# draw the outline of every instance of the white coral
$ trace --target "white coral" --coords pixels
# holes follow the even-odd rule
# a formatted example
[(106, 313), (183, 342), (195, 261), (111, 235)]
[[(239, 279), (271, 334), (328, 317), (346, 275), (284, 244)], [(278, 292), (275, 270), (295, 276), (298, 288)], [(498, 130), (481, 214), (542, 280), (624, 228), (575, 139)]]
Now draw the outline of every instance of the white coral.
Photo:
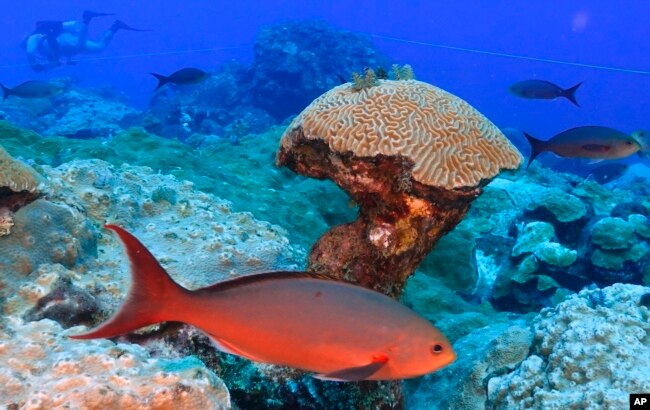
[(79, 328), (65, 330), (53, 321), (47, 320), (25, 323), (17, 319), (7, 318), (5, 328), (0, 333), (0, 394), (0, 405), (7, 408), (38, 409), (68, 408), (75, 409), (179, 409), (227, 409), (231, 407), (229, 394), (223, 382), (198, 360), (192, 358), (172, 360), (154, 359), (141, 347), (136, 345), (116, 344), (108, 340), (78, 341), (68, 339), (67, 335), (81, 332)]
[(536, 335), (532, 355), (522, 362), (514, 372), (488, 380), (488, 396), (494, 407), (500, 409), (544, 408), (575, 408), (586, 409), (609, 408), (627, 408), (629, 393), (650, 391), (650, 309), (640, 303), (641, 296), (650, 292), (650, 288), (632, 285), (618, 284), (604, 289), (585, 290), (553, 308), (542, 311), (535, 320), (534, 329)]

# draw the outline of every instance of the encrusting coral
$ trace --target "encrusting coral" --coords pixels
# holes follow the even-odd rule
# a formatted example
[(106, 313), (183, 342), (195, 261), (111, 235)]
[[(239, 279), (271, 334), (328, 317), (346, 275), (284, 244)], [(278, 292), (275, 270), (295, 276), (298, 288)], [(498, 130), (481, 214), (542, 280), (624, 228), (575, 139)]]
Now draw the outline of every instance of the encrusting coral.
[(277, 156), (277, 165), (284, 165), (300, 174), (323, 179), (330, 178), (347, 192), (360, 207), (359, 219), (352, 223), (338, 226), (327, 232), (311, 249), (309, 270), (356, 282), (392, 296), (399, 296), (405, 282), (439, 238), (455, 226), (465, 214), (471, 201), (480, 194), (484, 185), (502, 170), (518, 168), (522, 160), (521, 155), (494, 125), (465, 101), (429, 84), (417, 81), (378, 80), (378, 85), (358, 91), (350, 83), (338, 86), (318, 98), (292, 122), (283, 136)]
[(608, 408), (628, 408), (629, 392), (644, 392), (650, 390), (650, 350), (648, 346), (648, 335), (650, 331), (650, 311), (644, 301), (650, 292), (649, 288), (633, 285), (617, 284), (603, 289), (585, 290), (570, 297), (555, 308), (543, 310), (535, 320), (533, 331), (535, 335), (529, 356), (511, 371), (485, 381), (489, 400), (487, 408), (502, 409), (555, 408), (597, 409)]
[(152, 358), (143, 347), (130, 344), (116, 344), (108, 340), (99, 340), (88, 342), (73, 341), (67, 338), (68, 333), (79, 332), (77, 327), (67, 332), (50, 319), (26, 323), (9, 317), (0, 329), (0, 360), (3, 364), (0, 368), (0, 404), (9, 409), (48, 409), (63, 408), (96, 410), (113, 409), (131, 410), (174, 409), (183, 410), (206, 409), (231, 409), (230, 396), (223, 382), (198, 359), (191, 357), (180, 359), (168, 359)]
[(0, 145), (0, 237), (9, 235), (14, 224), (13, 212), (25, 204), (37, 198), (43, 185), (43, 179), (29, 166), (11, 157), (4, 148)]

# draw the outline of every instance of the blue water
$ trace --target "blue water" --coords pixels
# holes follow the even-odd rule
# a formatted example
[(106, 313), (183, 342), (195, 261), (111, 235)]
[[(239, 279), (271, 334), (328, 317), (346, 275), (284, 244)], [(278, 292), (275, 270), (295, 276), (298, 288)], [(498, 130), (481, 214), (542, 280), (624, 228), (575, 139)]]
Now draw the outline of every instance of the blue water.
[[(248, 1), (232, 2), (192, 1), (167, 7), (158, 1), (143, 0), (135, 8), (132, 2), (117, 0), (108, 4), (100, 1), (66, 1), (62, 3), (29, 0), (10, 4), (6, 15), (10, 17), (0, 29), (0, 78), (3, 83), (14, 84), (31, 79), (47, 79), (53, 76), (72, 76), (88, 87), (111, 85), (129, 95), (136, 107), (145, 108), (156, 81), (147, 72), (171, 72), (183, 66), (214, 67), (233, 58), (245, 63), (252, 61), (254, 39), (261, 26), (289, 19), (322, 19), (339, 28), (379, 36), (373, 39), (377, 48), (398, 62), (412, 64), (420, 80), (428, 81), (463, 97), (498, 125), (524, 128), (544, 138), (570, 127), (595, 123), (629, 132), (646, 126), (650, 97), (643, 92), (650, 84), (650, 42), (647, 38), (647, 6), (642, 2), (629, 2), (623, 7), (607, 2), (529, 2), (524, 6), (505, 1), (485, 3), (474, 1), (437, 2), (415, 1), (406, 6), (392, 1), (354, 2), (262, 2)], [(36, 75), (26, 66), (24, 56), (18, 44), (38, 20), (79, 18), (83, 9), (114, 12), (118, 18), (136, 27), (154, 29), (149, 33), (120, 32), (106, 51), (74, 66)], [(545, 104), (517, 99), (506, 91), (511, 82), (534, 77), (549, 79), (565, 87), (584, 81), (578, 97), (585, 109), (576, 109), (561, 101)], [(526, 60), (433, 47), (421, 43), (427, 43), (574, 63), (644, 71), (640, 74)], [(98, 35), (111, 24), (112, 17), (92, 21), (90, 33)]]

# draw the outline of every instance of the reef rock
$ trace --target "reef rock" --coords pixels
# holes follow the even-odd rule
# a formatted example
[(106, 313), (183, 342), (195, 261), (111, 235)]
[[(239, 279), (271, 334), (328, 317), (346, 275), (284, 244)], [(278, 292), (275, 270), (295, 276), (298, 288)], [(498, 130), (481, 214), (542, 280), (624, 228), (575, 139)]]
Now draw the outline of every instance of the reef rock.
[(39, 199), (19, 209), (13, 216), (13, 227), (10, 235), (0, 236), (0, 281), (12, 280), (16, 277), (23, 277), (28, 275), (42, 263), (59, 263), (70, 268), (96, 256), (96, 240), (95, 231), (89, 221), (79, 212), (74, 209), (63, 204), (54, 203), (44, 199)]
[[(431, 85), (413, 80), (378, 80), (378, 84), (358, 90), (353, 84), (339, 85), (315, 100), (290, 125), (281, 140), (276, 162), (306, 176), (332, 179), (360, 205), (359, 219), (352, 223), (338, 226), (330, 230), (313, 246), (310, 254), (309, 269), (320, 273), (355, 282), (393, 296), (400, 294), (405, 282), (439, 238), (460, 222), (472, 201), (481, 193), (482, 187), (504, 169), (516, 169), (522, 161), (521, 155), (493, 124), (463, 100)], [(466, 161), (458, 161), (458, 157), (472, 158)]]
[(187, 410), (202, 409), (229, 409), (231, 405), (228, 391), (222, 381), (197, 358), (172, 359), (154, 358), (144, 349), (136, 345), (115, 343), (108, 340), (74, 341), (66, 337), (82, 330), (77, 328), (66, 331), (50, 319), (27, 323), (9, 317), (0, 328), (0, 362), (4, 364), (0, 369), (0, 404), (7, 408), (42, 409), (66, 408), (83, 409), (122, 409), (126, 410), (169, 409)]
[(477, 329), (453, 344), (458, 356), (456, 362), (438, 372), (422, 377), (419, 381), (406, 382), (410, 391), (407, 401), (409, 409), (448, 409), (481, 410), (486, 409), (487, 393), (485, 384), (493, 375), (511, 371), (527, 356), (533, 334), (522, 319), (511, 323), (500, 323)]
[(316, 97), (340, 83), (337, 73), (344, 75), (370, 67), (385, 64), (386, 58), (381, 56), (375, 49), (370, 39), (348, 31), (336, 29), (322, 21), (291, 21), (280, 24), (268, 26), (262, 29), (255, 42), (255, 57), (252, 69), (251, 90), (255, 106), (262, 108), (280, 121), (293, 114), (297, 114)]
[(603, 289), (585, 290), (561, 303), (554, 308), (545, 309), (535, 318), (533, 327), (534, 339), (528, 357), (506, 374), (495, 374), (486, 381), (488, 402), (486, 407), (497, 409), (563, 408), (597, 409), (608, 408), (616, 409), (628, 407), (630, 392), (650, 392), (650, 346), (648, 339), (650, 332), (650, 310), (647, 304), (650, 288), (633, 285), (617, 284)]

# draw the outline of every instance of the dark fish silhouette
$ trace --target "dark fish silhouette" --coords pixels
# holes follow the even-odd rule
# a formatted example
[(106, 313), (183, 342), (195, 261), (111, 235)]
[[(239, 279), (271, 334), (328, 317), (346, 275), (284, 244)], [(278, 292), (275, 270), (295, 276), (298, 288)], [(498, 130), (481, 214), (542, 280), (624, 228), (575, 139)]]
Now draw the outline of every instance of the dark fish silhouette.
[(612, 181), (622, 176), (627, 170), (629, 168), (627, 164), (619, 163), (611, 163), (609, 164), (604, 164), (593, 169), (588, 173), (587, 179), (591, 179), (595, 181), (600, 184), (604, 184)]
[(641, 145), (636, 139), (629, 135), (611, 128), (598, 126), (586, 126), (574, 128), (564, 131), (545, 141), (537, 139), (528, 134), (524, 133), (531, 146), (531, 156), (529, 160), (529, 165), (540, 153), (548, 151), (565, 158), (582, 158), (598, 160), (624, 158), (640, 151)]
[(59, 94), (63, 91), (63, 86), (57, 84), (44, 81), (26, 81), (12, 88), (8, 88), (1, 84), (0, 83), (3, 93), (3, 102), (10, 96), (15, 96), (23, 98), (47, 98), (55, 96)]
[(150, 74), (157, 78), (159, 82), (155, 90), (157, 90), (166, 84), (170, 83), (178, 85), (183, 85), (196, 84), (201, 82), (208, 78), (209, 74), (202, 70), (195, 68), (183, 68), (168, 76), (155, 73)]
[(555, 99), (563, 96), (577, 106), (580, 107), (580, 106), (575, 97), (576, 90), (581, 86), (582, 82), (579, 83), (567, 89), (564, 89), (550, 82), (542, 80), (525, 80), (511, 85), (509, 89), (513, 94), (522, 98), (531, 99)]

